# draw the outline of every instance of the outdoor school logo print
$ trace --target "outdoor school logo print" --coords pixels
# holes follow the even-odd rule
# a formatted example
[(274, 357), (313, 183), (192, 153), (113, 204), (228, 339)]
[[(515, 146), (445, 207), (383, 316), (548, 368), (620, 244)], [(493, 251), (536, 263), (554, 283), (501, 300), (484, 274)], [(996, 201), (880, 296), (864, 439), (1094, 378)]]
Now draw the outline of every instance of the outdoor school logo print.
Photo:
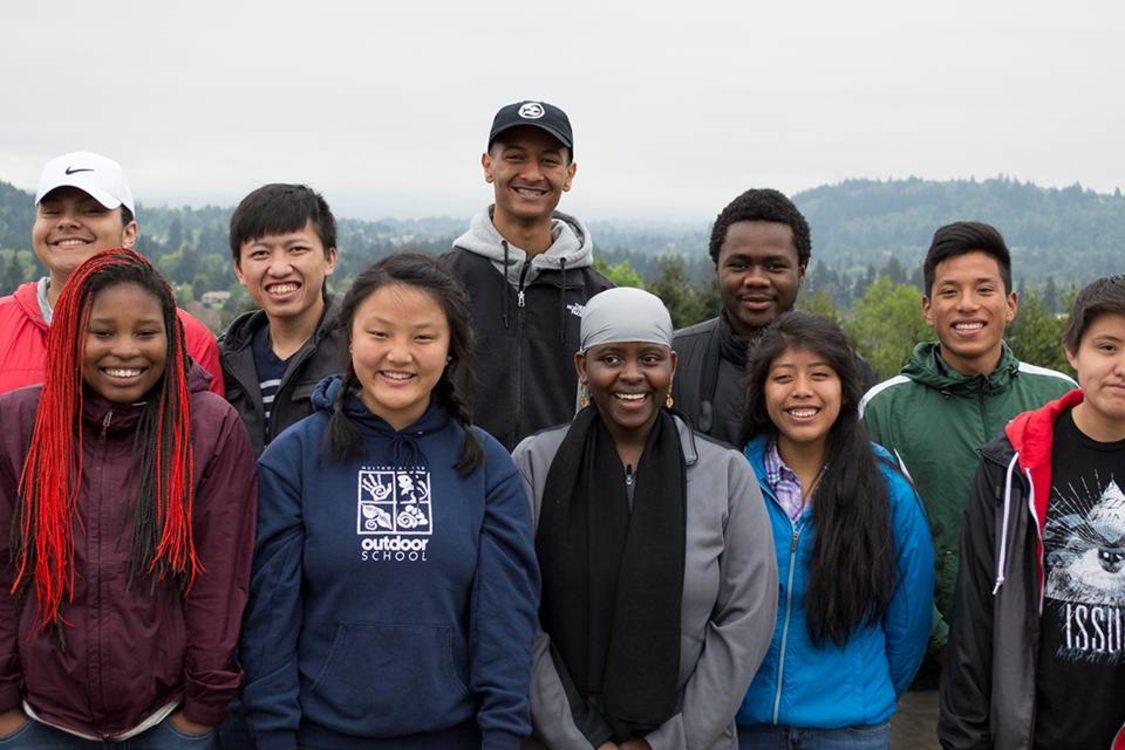
[(1113, 478), (1099, 490), (1101, 484), (1095, 474), (1095, 486), (1090, 488), (1085, 481), (1069, 486), (1067, 496), (1055, 492), (1051, 503), (1057, 503), (1062, 513), (1049, 519), (1044, 529), (1044, 544), (1049, 570), (1044, 596), (1058, 601), (1063, 640), (1058, 656), (1074, 661), (1097, 661), (1117, 664), (1125, 661), (1125, 495)]
[(520, 106), (518, 112), (519, 116), (525, 119), (539, 119), (544, 116), (545, 110), (542, 104), (538, 102), (526, 102)]
[(425, 467), (406, 469), (395, 467), (365, 467), (359, 470), (357, 478), (357, 533), (360, 537), (361, 559), (366, 561), (411, 562), (425, 561), (427, 549), (433, 529), (430, 473)]

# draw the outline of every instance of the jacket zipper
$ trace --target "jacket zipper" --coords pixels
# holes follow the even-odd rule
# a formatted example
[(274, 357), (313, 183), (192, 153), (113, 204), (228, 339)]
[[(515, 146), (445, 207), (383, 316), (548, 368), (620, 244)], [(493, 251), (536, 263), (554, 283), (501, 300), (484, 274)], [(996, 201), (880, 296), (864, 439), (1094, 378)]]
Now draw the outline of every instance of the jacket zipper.
[(772, 723), (776, 726), (779, 722), (780, 704), (783, 684), (788, 636), (792, 609), (792, 595), (796, 561), (796, 555), (801, 527), (792, 521), (772, 490), (763, 480), (758, 483), (764, 495), (770, 499), (784, 515), (789, 522), (792, 532), (789, 554), (789, 569), (787, 577), (787, 586), (785, 608), (785, 616), (782, 628), (782, 636), (779, 648), (780, 653), (778, 667), (777, 683), (772, 714)]
[(984, 380), (980, 389), (978, 401), (979, 413), (981, 421), (982, 429), (983, 444), (991, 441), (992, 437), (988, 434), (987, 427), (988, 423), (986, 411), (986, 405), (988, 381)]
[[(105, 635), (104, 631), (105, 619), (104, 611), (105, 593), (103, 586), (103, 576), (99, 573), (96, 577), (96, 588), (92, 595), (96, 597), (95, 614), (91, 621), (95, 624), (94, 653), (93, 661), (96, 685), (96, 696), (92, 701), (95, 715), (105, 715), (107, 702), (106, 698), (107, 688), (105, 682)], [(102, 566), (102, 545), (104, 513), (102, 502), (105, 496), (105, 479), (106, 467), (110, 465), (108, 454), (107, 433), (112, 420), (113, 409), (110, 407), (103, 419), (98, 451), (98, 460), (93, 464), (99, 467), (99, 479), (96, 492), (98, 499), (96, 535), (92, 540), (91, 551), (96, 556), (94, 569), (100, 571)], [(91, 647), (87, 644), (87, 659), (90, 654)]]
[[(283, 391), (290, 382), (296, 371), (311, 357), (315, 350), (311, 344), (319, 331), (315, 331), (312, 337), (310, 337), (290, 359), (276, 391), (269, 415), (264, 421), (264, 437), (267, 443), (271, 441), (274, 436), (273, 423), (278, 411), (278, 405), (283, 401), (280, 397)], [(260, 388), (256, 388), (252, 393), (257, 393), (258, 403), (262, 410), (263, 417), (265, 417), (265, 405), (262, 401)]]
[(525, 286), (526, 278), (530, 265), (530, 260), (525, 259), (523, 267), (521, 270), (519, 284), (517, 288), (517, 305), (520, 309), (525, 307)]
[(785, 610), (785, 615), (780, 646), (780, 652), (776, 691), (774, 703), (772, 721), (775, 725), (779, 723), (779, 715), (784, 675), (788, 635), (791, 617), (792, 594), (796, 557), (800, 528), (791, 521), (792, 535), (790, 549)]
[[(513, 416), (513, 439), (522, 433), (523, 415), (523, 370), (522, 365), (524, 316), (522, 312), (517, 312), (515, 380), (516, 385), (515, 404)], [(525, 306), (525, 284), (527, 273), (530, 267), (530, 259), (525, 259), (520, 275), (519, 285), (517, 289), (517, 306), (521, 311)]]

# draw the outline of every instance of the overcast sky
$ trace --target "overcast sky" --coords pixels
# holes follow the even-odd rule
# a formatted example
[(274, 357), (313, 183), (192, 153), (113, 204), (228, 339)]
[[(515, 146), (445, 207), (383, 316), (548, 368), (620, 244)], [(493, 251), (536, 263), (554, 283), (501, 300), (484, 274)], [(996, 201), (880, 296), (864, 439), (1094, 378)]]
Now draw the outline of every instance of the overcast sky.
[(322, 191), (338, 215), (361, 218), (469, 215), (490, 201), (478, 164), (492, 117), (501, 104), (537, 97), (563, 107), (574, 125), (578, 175), (561, 208), (591, 219), (669, 219), (708, 223), (725, 203), (747, 187), (774, 186), (789, 193), (853, 177), (985, 178), (1003, 174), (1049, 186), (1083, 185), (1106, 193), (1125, 184), (1125, 7), (1115, 2), (960, 2), (735, 0), (663, 2), (339, 2), (335, 0), (60, 2), (10, 1), (0, 11), (0, 66), (4, 80), (0, 117), (0, 179), (33, 190), (43, 161), (68, 150), (92, 149), (122, 161), (140, 203), (233, 205), (249, 190), (268, 181), (306, 182)]

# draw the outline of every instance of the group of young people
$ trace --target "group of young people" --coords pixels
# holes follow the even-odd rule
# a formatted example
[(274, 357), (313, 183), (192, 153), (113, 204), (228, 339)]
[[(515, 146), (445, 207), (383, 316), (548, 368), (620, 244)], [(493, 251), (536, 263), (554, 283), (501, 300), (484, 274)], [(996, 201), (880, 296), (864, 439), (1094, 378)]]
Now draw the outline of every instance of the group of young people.
[(737, 197), (716, 218), (710, 243), (723, 305), (719, 317), (676, 332), (663, 302), (641, 289), (615, 288), (592, 268), (592, 237), (582, 222), (555, 209), (577, 174), (571, 124), (560, 108), (525, 100), (496, 113), (481, 162), (495, 200), (443, 258), (400, 252), (365, 269), (342, 296), (327, 292), (337, 258), (335, 219), (321, 195), (302, 185), (268, 184), (247, 195), (230, 218), (233, 270), (259, 309), (236, 318), (219, 342), (177, 305), (167, 281), (136, 251), (136, 208), (119, 164), (92, 153), (65, 154), (44, 166), (31, 243), (49, 275), (0, 300), (0, 748), (512, 748), (589, 749), (890, 748), (896, 704), (930, 710), (943, 748), (1121, 748), (1125, 596), (1125, 277), (1100, 278), (1079, 293), (1062, 342), (1078, 380), (1016, 360), (1002, 338), (1017, 310), (1008, 249), (994, 227), (965, 221), (939, 228), (925, 258), (922, 309), (938, 340), (918, 345), (901, 375), (880, 384), (834, 322), (793, 308), (812, 250), (809, 224), (780, 192), (755, 188)]

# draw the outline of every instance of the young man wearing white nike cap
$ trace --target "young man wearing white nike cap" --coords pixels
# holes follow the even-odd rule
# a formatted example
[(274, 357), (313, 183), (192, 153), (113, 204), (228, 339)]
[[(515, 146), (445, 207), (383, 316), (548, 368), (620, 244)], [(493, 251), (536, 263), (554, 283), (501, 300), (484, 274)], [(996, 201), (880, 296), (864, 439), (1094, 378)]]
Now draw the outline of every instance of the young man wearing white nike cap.
[[(37, 281), (24, 283), (10, 295), (0, 298), (0, 393), (41, 382), (45, 361), (47, 336), (55, 303), (70, 274), (85, 260), (98, 250), (117, 247), (133, 248), (138, 233), (133, 196), (120, 165), (115, 161), (91, 152), (71, 152), (50, 160), (44, 166), (35, 198), (36, 216), (32, 231), (32, 246), (39, 261), (46, 267), (48, 275)], [(204, 325), (181, 309), (188, 354), (212, 375), (211, 390), (223, 395), (223, 380), (215, 338)]]

